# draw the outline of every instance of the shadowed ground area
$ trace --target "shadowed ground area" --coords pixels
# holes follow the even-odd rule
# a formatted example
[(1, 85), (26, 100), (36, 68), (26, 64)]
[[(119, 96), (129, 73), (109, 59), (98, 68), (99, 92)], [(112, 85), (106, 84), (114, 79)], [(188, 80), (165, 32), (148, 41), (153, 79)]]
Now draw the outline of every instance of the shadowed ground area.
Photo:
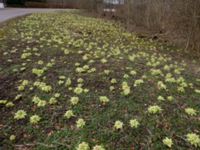
[(165, 44), (139, 38), (133, 34), (129, 33), (119, 25), (109, 21), (83, 16), (78, 12), (71, 11), (69, 12), (37, 13), (15, 20), (11, 21), (0, 29), (0, 112), (1, 116), (0, 125), (0, 149), (30, 149), (47, 150), (51, 149), (70, 150), (135, 150), (144, 149), (157, 150), (170, 148), (179, 150), (198, 149), (200, 145), (199, 131), (200, 123), (199, 113), (200, 109), (200, 74), (189, 71), (192, 62), (188, 63), (172, 54), (179, 53), (179, 49)]

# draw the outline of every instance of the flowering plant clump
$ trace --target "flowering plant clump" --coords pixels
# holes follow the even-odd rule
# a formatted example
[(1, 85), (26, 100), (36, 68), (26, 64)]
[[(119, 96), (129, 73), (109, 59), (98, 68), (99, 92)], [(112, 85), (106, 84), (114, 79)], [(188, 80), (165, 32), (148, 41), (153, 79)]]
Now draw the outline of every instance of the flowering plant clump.
[(193, 116), (197, 115), (197, 111), (195, 109), (191, 108), (186, 108), (185, 111), (188, 115)]
[(137, 87), (139, 85), (143, 84), (145, 82), (141, 79), (139, 79), (135, 81), (134, 86)]
[(97, 146), (94, 146), (92, 150), (105, 150), (105, 148), (104, 147), (100, 145), (95, 145)]
[(66, 88), (67, 87), (70, 86), (72, 82), (70, 78), (68, 78), (65, 83)]
[(160, 113), (162, 110), (159, 106), (155, 105), (153, 106), (149, 106), (148, 111), (151, 115), (152, 114)]
[(84, 142), (80, 143), (76, 149), (77, 150), (89, 150), (90, 148), (88, 143)]
[(55, 98), (59, 98), (60, 97), (60, 93), (55, 93), (54, 96)]
[(16, 136), (15, 135), (11, 135), (9, 138), (10, 141), (14, 141), (16, 138)]
[(72, 105), (77, 105), (79, 101), (79, 97), (71, 97), (70, 101)]
[(58, 102), (56, 98), (55, 97), (51, 97), (53, 98), (50, 98), (49, 103), (50, 104), (52, 105), (57, 103)]
[(78, 128), (83, 128), (85, 126), (86, 122), (85, 123), (84, 119), (78, 119), (76, 122), (77, 129)]
[(32, 68), (32, 73), (38, 76), (39, 77), (43, 75), (44, 71), (43, 69), (38, 69), (34, 68), (33, 70)]
[(166, 99), (162, 96), (158, 96), (157, 100), (158, 99), (160, 101), (164, 101)]
[(174, 99), (174, 97), (172, 96), (168, 96), (167, 99), (169, 101), (173, 101)]
[(48, 93), (49, 92), (53, 89), (52, 88), (51, 86), (46, 84), (47, 83), (41, 82), (34, 82), (34, 86), (40, 89), (40, 90)]
[(123, 93), (125, 96), (130, 94), (130, 88), (127, 82), (123, 82), (122, 85)]
[(138, 128), (138, 127), (140, 124), (137, 119), (132, 119), (131, 121), (130, 119), (130, 124), (131, 128)]
[(138, 73), (134, 70), (130, 71), (130, 74), (133, 75), (133, 76), (137, 74)]
[(119, 121), (116, 121), (114, 125), (114, 128), (118, 130), (118, 129), (122, 129), (123, 127), (123, 122)]
[(84, 90), (80, 87), (76, 87), (74, 90), (74, 93), (78, 95), (82, 93), (83, 91)]
[(27, 80), (23, 80), (22, 83), (23, 86), (27, 86), (29, 83), (29, 81)]
[(172, 147), (173, 143), (172, 139), (171, 139), (167, 137), (164, 139), (163, 140), (164, 145), (165, 145), (170, 148)]
[(161, 81), (160, 81), (157, 83), (158, 89), (162, 90), (162, 89), (166, 90), (167, 88), (165, 84)]
[(157, 69), (151, 69), (150, 71), (153, 76), (161, 76), (163, 74), (161, 70)]
[(27, 113), (23, 110), (19, 110), (15, 113), (14, 118), (14, 119), (18, 120), (23, 119), (26, 117)]
[(101, 59), (102, 64), (103, 63), (107, 63), (107, 61), (104, 57), (103, 59)]
[(117, 83), (117, 80), (113, 78), (111, 81), (112, 85), (113, 84)]
[(42, 107), (46, 106), (47, 102), (44, 100), (39, 100), (37, 104), (38, 107)]
[(65, 112), (64, 117), (68, 119), (69, 119), (74, 116), (75, 116), (72, 110), (69, 110)]
[(78, 78), (77, 82), (79, 83), (83, 83), (85, 81), (81, 78)]
[(27, 53), (23, 53), (21, 56), (21, 59), (26, 59), (32, 55), (32, 53), (28, 52)]
[(101, 103), (102, 101), (103, 105), (104, 105), (110, 101), (106, 96), (101, 96), (99, 97), (100, 101)]
[(196, 147), (200, 147), (200, 139), (199, 135), (198, 135), (194, 133), (191, 133), (187, 134), (186, 138), (187, 136), (187, 141), (192, 145)]
[(110, 70), (104, 70), (104, 72), (107, 76), (108, 75), (110, 74)]
[(0, 100), (0, 104), (6, 104), (8, 101), (9, 100)]
[(45, 63), (41, 60), (40, 59), (37, 63), (40, 65), (43, 65)]
[(29, 81), (27, 80), (23, 80), (22, 82), (18, 87), (18, 88), (19, 91), (23, 91), (25, 88), (29, 83)]
[(38, 124), (38, 123), (41, 119), (41, 117), (37, 115), (34, 115), (30, 117), (30, 123), (33, 124)]
[(199, 94), (200, 94), (200, 90), (199, 89), (195, 89), (195, 92)]
[(37, 103), (41, 100), (38, 96), (34, 96), (32, 100), (32, 102), (35, 104), (39, 104)]

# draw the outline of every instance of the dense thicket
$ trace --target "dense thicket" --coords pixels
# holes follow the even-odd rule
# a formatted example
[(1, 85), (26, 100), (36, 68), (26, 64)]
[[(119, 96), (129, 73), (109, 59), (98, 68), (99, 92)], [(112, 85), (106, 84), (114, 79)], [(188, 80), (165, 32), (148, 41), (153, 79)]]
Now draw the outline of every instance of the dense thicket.
[[(196, 52), (200, 53), (200, 1), (198, 0), (141, 0), (106, 0), (112, 2), (120, 1), (124, 1), (125, 5), (116, 6), (117, 12), (113, 14), (121, 19), (130, 27), (135, 26), (135, 25), (144, 27), (150, 30), (159, 31), (157, 32), (165, 33), (171, 36), (173, 41), (176, 43), (183, 45), (185, 49), (195, 50)], [(78, 0), (85, 5), (81, 5), (90, 10), (94, 10), (100, 13), (104, 13), (102, 8), (108, 7), (108, 4), (103, 3), (103, 0)], [(113, 6), (109, 6), (112, 8)]]

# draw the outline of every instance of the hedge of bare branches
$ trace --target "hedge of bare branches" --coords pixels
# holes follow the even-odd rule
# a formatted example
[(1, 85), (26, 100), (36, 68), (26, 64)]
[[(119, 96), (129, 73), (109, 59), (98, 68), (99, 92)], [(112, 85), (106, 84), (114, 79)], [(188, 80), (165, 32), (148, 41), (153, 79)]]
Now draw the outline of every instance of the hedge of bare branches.
[[(114, 14), (115, 16), (125, 21), (127, 25), (132, 26), (142, 26), (148, 29), (157, 31), (171, 35), (175, 42), (180, 44), (185, 46), (183, 47), (186, 49), (194, 50), (200, 54), (200, 0), (124, 0), (125, 4), (118, 6), (112, 6), (108, 8), (114, 7), (118, 10)], [(79, 3), (82, 7), (102, 13), (104, 8), (108, 7), (108, 5), (104, 5), (103, 0), (79, 0)], [(109, 0), (107, 1), (113, 1)], [(112, 0), (115, 1), (117, 0)]]

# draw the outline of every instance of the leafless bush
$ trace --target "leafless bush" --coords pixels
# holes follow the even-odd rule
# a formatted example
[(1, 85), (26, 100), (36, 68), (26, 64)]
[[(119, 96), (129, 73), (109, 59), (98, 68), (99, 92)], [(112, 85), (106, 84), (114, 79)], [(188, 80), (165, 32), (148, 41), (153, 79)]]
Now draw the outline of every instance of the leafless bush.
[[(184, 45), (184, 48), (192, 50), (193, 49), (200, 54), (200, 0), (124, 0), (125, 4), (118, 6), (113, 6), (118, 10), (114, 15), (124, 21), (126, 25), (130, 27), (135, 26), (141, 26), (147, 28), (147, 29), (156, 31), (160, 33), (167, 33), (172, 38), (171, 40), (179, 44)], [(90, 10), (95, 10), (96, 12), (100, 12), (98, 10), (108, 6), (103, 4), (103, 0), (80, 0), (82, 4), (80, 5)], [(122, 2), (123, 0), (117, 0)], [(173, 38), (174, 35), (174, 40)]]

